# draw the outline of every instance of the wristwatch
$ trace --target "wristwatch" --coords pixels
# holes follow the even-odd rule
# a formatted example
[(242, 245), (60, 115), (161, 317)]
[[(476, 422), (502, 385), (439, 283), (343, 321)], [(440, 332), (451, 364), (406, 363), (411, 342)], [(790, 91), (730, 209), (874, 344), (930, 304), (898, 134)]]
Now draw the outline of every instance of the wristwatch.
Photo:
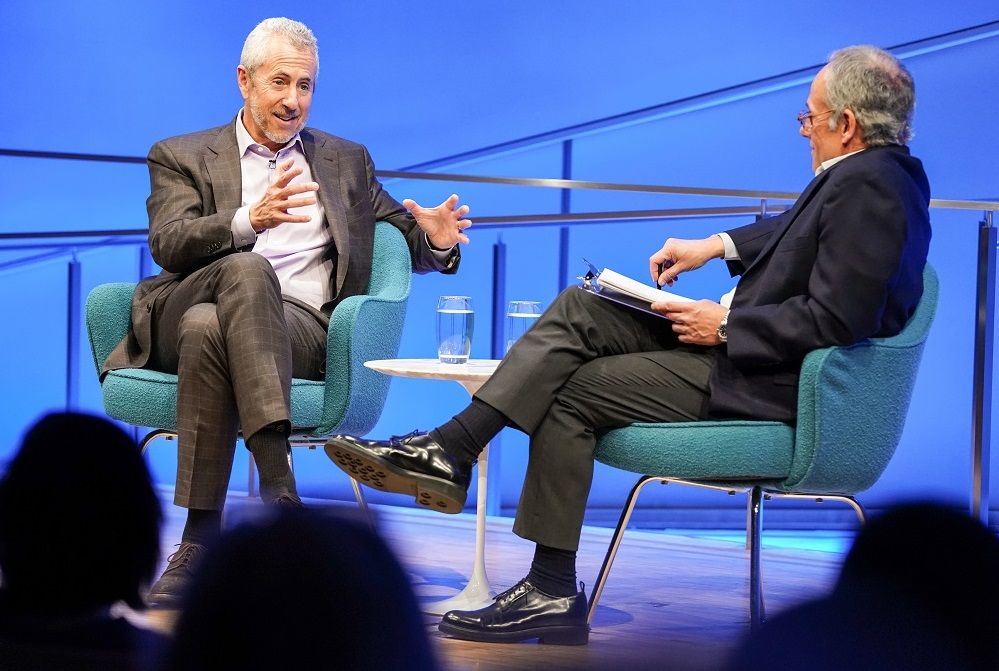
[(717, 335), (719, 339), (723, 342), (727, 342), (727, 325), (729, 314), (728, 310), (723, 317), (717, 329)]

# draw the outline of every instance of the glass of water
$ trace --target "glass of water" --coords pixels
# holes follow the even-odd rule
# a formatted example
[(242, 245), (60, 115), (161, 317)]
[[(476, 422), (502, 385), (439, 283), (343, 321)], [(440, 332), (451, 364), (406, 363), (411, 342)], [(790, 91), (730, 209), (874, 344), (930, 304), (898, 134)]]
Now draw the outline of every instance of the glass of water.
[(542, 311), (541, 303), (537, 301), (509, 301), (506, 317), (506, 344), (505, 351), (508, 352), (511, 347), (538, 319)]
[(437, 337), (439, 362), (443, 364), (466, 364), (469, 358), (474, 327), (474, 315), (471, 298), (467, 296), (441, 296), (438, 301), (437, 312)]

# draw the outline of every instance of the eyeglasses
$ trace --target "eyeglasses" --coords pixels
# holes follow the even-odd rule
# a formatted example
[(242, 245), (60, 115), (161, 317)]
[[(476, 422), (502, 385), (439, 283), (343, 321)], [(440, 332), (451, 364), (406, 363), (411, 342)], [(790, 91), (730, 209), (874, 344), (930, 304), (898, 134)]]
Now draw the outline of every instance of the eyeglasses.
[(836, 110), (830, 110), (819, 113), (814, 113), (808, 110), (802, 110), (797, 116), (797, 120), (806, 133), (810, 133), (812, 131), (813, 123), (819, 119), (819, 118), (836, 112)]

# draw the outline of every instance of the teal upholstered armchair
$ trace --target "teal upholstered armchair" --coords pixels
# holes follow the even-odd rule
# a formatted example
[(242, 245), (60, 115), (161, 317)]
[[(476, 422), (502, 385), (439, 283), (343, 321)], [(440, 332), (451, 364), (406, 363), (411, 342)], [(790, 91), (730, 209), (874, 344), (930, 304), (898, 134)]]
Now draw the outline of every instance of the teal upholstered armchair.
[(760, 557), (763, 495), (844, 500), (853, 507), (863, 523), (866, 512), (853, 496), (871, 487), (883, 473), (900, 440), (925, 343), (937, 308), (938, 276), (928, 263), (924, 270), (924, 292), (916, 310), (901, 333), (893, 337), (868, 339), (850, 347), (834, 347), (813, 351), (805, 358), (800, 377), (797, 427), (770, 421), (716, 421), (636, 424), (607, 432), (599, 440), (595, 455), (596, 461), (643, 475), (630, 492), (591, 596), (589, 616), (591, 621), (640, 489), (651, 482), (672, 482), (749, 493), (747, 542), (750, 550), (750, 619), (754, 628), (764, 620)]
[[(367, 294), (347, 298), (338, 305), (331, 316), (328, 334), (328, 357), (325, 381), (293, 379), (291, 395), (292, 446), (314, 446), (323, 444), (326, 436), (336, 432), (363, 435), (371, 430), (380, 417), (387, 397), (390, 377), (364, 367), (367, 360), (393, 358), (398, 354), (411, 280), (411, 264), (409, 251), (401, 232), (386, 222), (377, 222), (375, 232), (372, 272)], [(143, 451), (156, 437), (174, 437), (176, 433), (177, 376), (145, 369), (124, 369), (108, 372), (102, 384), (104, 410), (109, 417), (137, 426), (152, 429), (141, 441)], [(125, 335), (129, 327), (133, 283), (111, 283), (97, 286), (89, 293), (85, 308), (85, 321), (95, 365), (98, 371), (109, 354)], [(256, 486), (251, 458), (248, 490), (253, 494)], [(363, 505), (360, 490), (353, 480), (355, 494)]]

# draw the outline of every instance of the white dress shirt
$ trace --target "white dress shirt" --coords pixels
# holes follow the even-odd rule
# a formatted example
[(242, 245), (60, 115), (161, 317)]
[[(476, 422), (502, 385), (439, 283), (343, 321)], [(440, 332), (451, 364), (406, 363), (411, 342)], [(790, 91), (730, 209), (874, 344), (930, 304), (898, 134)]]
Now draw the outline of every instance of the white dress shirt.
[(242, 178), (242, 205), (235, 214), (231, 225), (234, 243), (238, 247), (253, 245), (252, 250), (268, 259), (274, 268), (282, 288), (282, 293), (302, 301), (319, 309), (332, 298), (329, 279), (333, 263), (322, 259), (323, 250), (332, 241), (332, 232), (324, 225), (325, 217), (323, 207), (318, 201), (312, 205), (289, 209), (289, 214), (310, 216), (309, 223), (290, 222), (256, 233), (250, 223), (249, 208), (261, 198), (276, 173), (276, 164), (293, 157), (295, 166), (303, 169), (302, 173), (291, 180), (292, 184), (313, 181), (311, 169), (306, 159), (302, 142), (298, 134), (275, 153), (253, 140), (243, 125), (241, 109), (235, 122), (235, 126)]

